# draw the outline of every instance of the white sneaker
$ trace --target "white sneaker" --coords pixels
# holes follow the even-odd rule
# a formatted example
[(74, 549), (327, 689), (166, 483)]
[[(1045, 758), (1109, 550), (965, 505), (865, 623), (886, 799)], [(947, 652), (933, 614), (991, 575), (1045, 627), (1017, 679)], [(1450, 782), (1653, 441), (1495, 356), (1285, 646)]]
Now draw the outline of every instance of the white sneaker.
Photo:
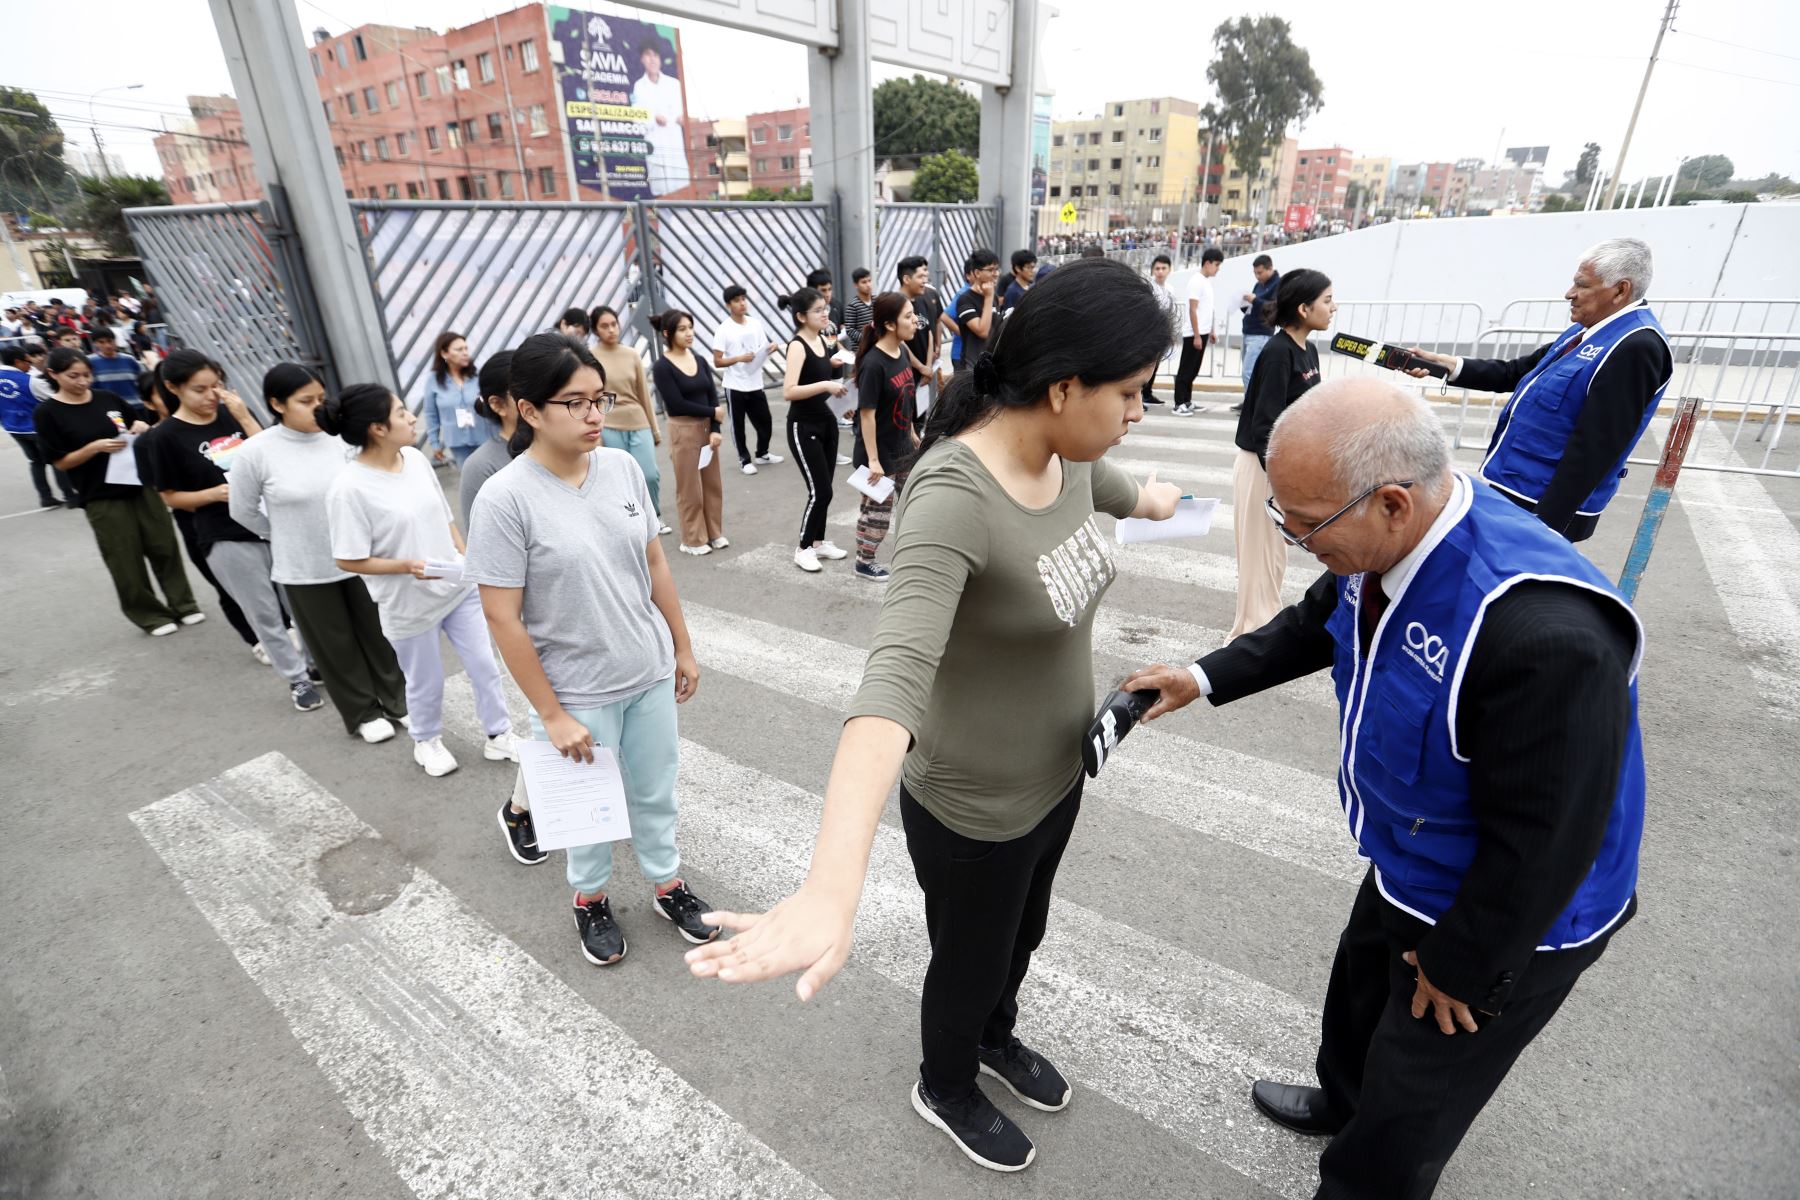
[(840, 560), (847, 557), (847, 551), (837, 547), (831, 541), (818, 541), (813, 544), (812, 548), (820, 558), (830, 560)]
[(421, 741), (415, 741), (413, 757), (416, 763), (422, 767), (428, 776), (439, 777), (449, 774), (458, 768), (458, 764), (451, 752), (444, 746), (440, 736)]
[(784, 461), (783, 456), (771, 453), (766, 453), (755, 457), (754, 461), (759, 464), (770, 465), (780, 463)]
[(377, 744), (393, 738), (396, 733), (394, 726), (384, 717), (377, 717), (358, 726), (356, 733), (367, 744)]
[(399, 725), (410, 732), (411, 728), (410, 716), (402, 716), (396, 719)]
[(206, 621), (206, 615), (202, 612), (195, 612), (186, 615), (179, 618), (181, 626), (193, 626)]
[(518, 762), (517, 739), (511, 730), (487, 737), (483, 752), (484, 758), (490, 761), (507, 761)]
[(722, 535), (711, 540), (709, 543), (710, 548), (714, 550), (722, 550), (729, 547), (731, 543), (726, 536)]
[(817, 573), (821, 571), (822, 567), (819, 561), (815, 546), (797, 550), (794, 559), (795, 565), (801, 569), (810, 573)]
[(259, 641), (251, 646), (251, 653), (256, 660), (263, 665), (268, 666), (272, 665), (270, 658), (266, 651)]
[(754, 463), (747, 462), (741, 465), (741, 472), (746, 475), (754, 475), (758, 473), (757, 468)]
[(703, 543), (699, 545), (693, 546), (685, 544), (681, 544), (678, 548), (681, 553), (697, 556), (709, 555), (712, 551), (712, 547), (708, 544)]
[(149, 630), (149, 635), (153, 637), (162, 637), (167, 636), (176, 632), (179, 627), (174, 623), (166, 623)]
[(836, 456), (836, 465), (841, 466), (852, 464), (852, 457), (840, 454)]
[(674, 532), (673, 531), (672, 527), (666, 524), (662, 524), (659, 529), (659, 536), (666, 536)]

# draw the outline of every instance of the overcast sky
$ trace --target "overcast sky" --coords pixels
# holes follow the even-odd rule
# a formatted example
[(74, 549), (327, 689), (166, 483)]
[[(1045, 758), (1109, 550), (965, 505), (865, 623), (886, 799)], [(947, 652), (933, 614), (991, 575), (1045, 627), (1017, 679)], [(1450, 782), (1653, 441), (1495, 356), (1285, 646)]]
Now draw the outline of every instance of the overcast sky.
[[(1297, 133), (1303, 146), (1344, 145), (1356, 154), (1406, 161), (1493, 158), (1496, 146), (1550, 145), (1550, 179), (1572, 167), (1584, 141), (1598, 141), (1609, 170), (1623, 135), (1665, 0), (1514, 0), (1506, 4), (1407, 5), (1419, 18), (1380, 18), (1380, 7), (1323, 0), (1286, 0), (1279, 6), (1324, 84), (1324, 109)], [(1727, 153), (1743, 177), (1800, 171), (1800, 5), (1790, 0), (1688, 0), (1664, 46), (1624, 172), (1626, 179), (1666, 172), (1681, 155)], [(94, 105), (102, 137), (133, 172), (159, 173), (148, 131), (117, 126), (160, 126), (164, 116), (181, 111), (186, 94), (231, 91), (206, 0), (87, 0), (74, 33), (67, 8), (23, 2), (9, 20), (9, 45), (0, 82), (35, 89), (58, 116), (72, 142), (92, 146), (88, 96), (98, 89), (139, 82), (139, 91), (110, 91)], [(1044, 77), (1058, 118), (1096, 112), (1105, 101), (1168, 94), (1204, 102), (1211, 32), (1220, 22), (1259, 8), (1149, 0), (1057, 0), (1045, 45)], [(806, 102), (806, 51), (772, 39), (681, 21), (690, 112), (697, 117), (732, 116)], [(368, 22), (443, 28), (466, 24), (512, 6), (460, 0), (297, 0), (301, 26), (338, 32)], [(592, 10), (668, 20), (629, 4), (595, 3)], [(902, 72), (878, 65), (878, 79)]]

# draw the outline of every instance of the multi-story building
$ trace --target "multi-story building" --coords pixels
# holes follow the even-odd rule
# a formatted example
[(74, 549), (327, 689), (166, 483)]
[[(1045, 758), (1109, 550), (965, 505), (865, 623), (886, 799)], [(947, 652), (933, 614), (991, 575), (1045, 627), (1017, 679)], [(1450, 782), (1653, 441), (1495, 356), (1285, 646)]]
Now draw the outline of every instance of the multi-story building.
[(1420, 208), (1429, 208), (1440, 213), (1446, 211), (1446, 197), (1454, 192), (1460, 199), (1461, 187), (1452, 187), (1452, 176), (1456, 171), (1455, 164), (1443, 162), (1403, 164), (1396, 168), (1390, 191), (1391, 202), (1400, 209), (1410, 211)]
[(750, 114), (743, 123), (747, 126), (750, 186), (777, 192), (789, 189), (797, 190), (812, 181), (812, 151), (810, 137), (810, 109), (805, 106), (790, 109)]
[(1245, 171), (1227, 149), (1216, 195), (1221, 217), (1230, 223), (1249, 223), (1259, 218), (1263, 221), (1278, 220), (1294, 194), (1298, 156), (1297, 139), (1288, 136), (1279, 146), (1262, 156), (1255, 171)]
[(251, 150), (242, 133), (242, 121), (235, 98), (227, 96), (188, 96), (189, 117), (179, 121), (176, 128), (153, 139), (162, 166), (165, 186), (175, 204), (193, 204), (231, 202), (260, 198), (262, 191), (256, 176)]
[(1351, 182), (1355, 187), (1357, 193), (1351, 206), (1366, 212), (1375, 212), (1387, 206), (1389, 181), (1393, 163), (1389, 156), (1377, 157), (1358, 157), (1352, 161)]
[(1318, 218), (1339, 218), (1347, 209), (1349, 185), (1352, 177), (1353, 155), (1346, 147), (1332, 147), (1298, 150), (1291, 203), (1311, 206)]
[(722, 119), (707, 121), (690, 121), (687, 126), (687, 148), (695, 199), (740, 199), (751, 189), (750, 160), (747, 149), (747, 122), (743, 119)]
[(1054, 207), (1073, 200), (1078, 206), (1121, 209), (1128, 205), (1180, 206), (1195, 201), (1201, 158), (1197, 103), (1173, 97), (1107, 102), (1096, 117), (1052, 122), (1045, 202)]
[(1487, 213), (1500, 209), (1517, 210), (1534, 208), (1541, 204), (1543, 171), (1548, 148), (1544, 147), (1509, 148), (1505, 162), (1491, 167), (1479, 167), (1471, 173), (1464, 209), (1470, 213)]

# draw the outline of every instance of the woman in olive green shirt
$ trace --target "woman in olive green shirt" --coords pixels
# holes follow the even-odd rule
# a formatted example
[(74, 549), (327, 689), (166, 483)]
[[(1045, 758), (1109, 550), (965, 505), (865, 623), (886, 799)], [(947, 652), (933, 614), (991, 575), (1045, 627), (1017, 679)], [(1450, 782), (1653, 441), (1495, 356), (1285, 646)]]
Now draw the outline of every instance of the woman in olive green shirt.
[(736, 982), (802, 971), (797, 994), (809, 1000), (847, 958), (874, 832), (888, 792), (901, 776), (901, 819), (924, 898), (932, 952), (921, 1001), (923, 1060), (912, 1106), (974, 1161), (998, 1171), (1020, 1170), (1035, 1156), (1029, 1139), (981, 1094), (977, 1073), (993, 1075), (1026, 1104), (1051, 1112), (1066, 1106), (1071, 1092), (1059, 1071), (1013, 1037), (1017, 991), (1044, 933), (1052, 882), (1080, 805), (1081, 741), (1094, 710), (1091, 627), (1096, 607), (1116, 571), (1094, 513), (1165, 519), (1174, 513), (1179, 489), (1152, 479), (1141, 487), (1102, 458), (1143, 415), (1140, 392), (1172, 337), (1171, 323), (1148, 283), (1122, 264), (1100, 259), (1072, 263), (1026, 293), (971, 371), (960, 374), (935, 409), (897, 512), (893, 570), (863, 680), (840, 738), (811, 869), (802, 889), (765, 915), (712, 914), (741, 935), (689, 954), (694, 973)]

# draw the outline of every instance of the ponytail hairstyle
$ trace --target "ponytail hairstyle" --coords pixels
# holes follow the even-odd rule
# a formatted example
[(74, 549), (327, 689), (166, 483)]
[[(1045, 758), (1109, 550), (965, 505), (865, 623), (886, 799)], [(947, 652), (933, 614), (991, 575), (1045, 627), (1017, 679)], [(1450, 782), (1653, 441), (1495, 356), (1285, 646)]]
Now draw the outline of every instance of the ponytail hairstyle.
[(674, 336), (681, 321), (686, 319), (692, 327), (694, 323), (692, 315), (686, 311), (678, 308), (672, 308), (649, 318), (649, 325), (659, 333), (666, 348), (672, 349)]
[(78, 362), (83, 363), (87, 362), (87, 356), (79, 350), (70, 347), (58, 346), (50, 350), (44, 371), (53, 391), (60, 390), (55, 375), (65, 371)]
[(529, 337), (511, 353), (508, 391), (520, 409), (519, 420), (507, 447), (514, 458), (530, 447), (534, 437), (533, 427), (525, 419), (522, 405), (528, 404), (541, 413), (549, 400), (558, 394), (578, 369), (585, 367), (595, 370), (605, 383), (605, 370), (585, 345), (573, 338), (558, 333), (541, 333)]
[(202, 370), (210, 370), (218, 376), (221, 386), (225, 381), (225, 372), (221, 365), (200, 351), (189, 348), (181, 348), (173, 351), (159, 362), (152, 372), (153, 385), (172, 415), (181, 407), (178, 389), (186, 384)]
[(316, 418), (322, 432), (340, 437), (349, 444), (360, 449), (367, 446), (371, 426), (388, 424), (395, 400), (394, 394), (382, 384), (362, 383), (346, 387), (335, 398), (328, 395), (316, 412)]
[(1302, 268), (1292, 270), (1282, 275), (1275, 298), (1263, 305), (1262, 318), (1272, 328), (1288, 328), (1298, 324), (1300, 320), (1299, 308), (1316, 302), (1332, 285), (1331, 280), (1320, 271)]
[(796, 332), (801, 327), (809, 310), (816, 304), (823, 300), (822, 294), (812, 286), (806, 286), (799, 289), (790, 295), (777, 297), (777, 305), (790, 311)]
[(319, 374), (308, 366), (292, 362), (281, 362), (272, 367), (264, 376), (262, 382), (262, 393), (265, 403), (275, 415), (278, 421), (285, 423), (285, 404), (292, 395), (311, 383), (324, 383)]
[(478, 415), (498, 424), (502, 421), (487, 402), (488, 397), (511, 396), (510, 383), (512, 351), (503, 351), (491, 357), (482, 367), (478, 376), (478, 389), (480, 393), (473, 406)]
[(890, 326), (897, 327), (897, 323), (906, 306), (911, 303), (910, 298), (897, 291), (888, 291), (877, 296), (872, 303), (872, 316), (870, 322), (862, 331), (855, 356), (852, 374), (853, 379), (859, 377), (864, 359), (872, 346), (884, 336)]
[[(1072, 261), (1025, 292), (969, 371), (958, 372), (928, 416), (916, 462), (937, 441), (983, 424), (1005, 409), (1028, 409), (1043, 400), (1056, 382), (1075, 377), (1087, 388), (1124, 379), (1160, 360), (1173, 338), (1173, 315), (1164, 309), (1149, 282), (1123, 262), (1101, 258)], [(1104, 323), (1092, 319), (1098, 311), (1109, 315)]]

